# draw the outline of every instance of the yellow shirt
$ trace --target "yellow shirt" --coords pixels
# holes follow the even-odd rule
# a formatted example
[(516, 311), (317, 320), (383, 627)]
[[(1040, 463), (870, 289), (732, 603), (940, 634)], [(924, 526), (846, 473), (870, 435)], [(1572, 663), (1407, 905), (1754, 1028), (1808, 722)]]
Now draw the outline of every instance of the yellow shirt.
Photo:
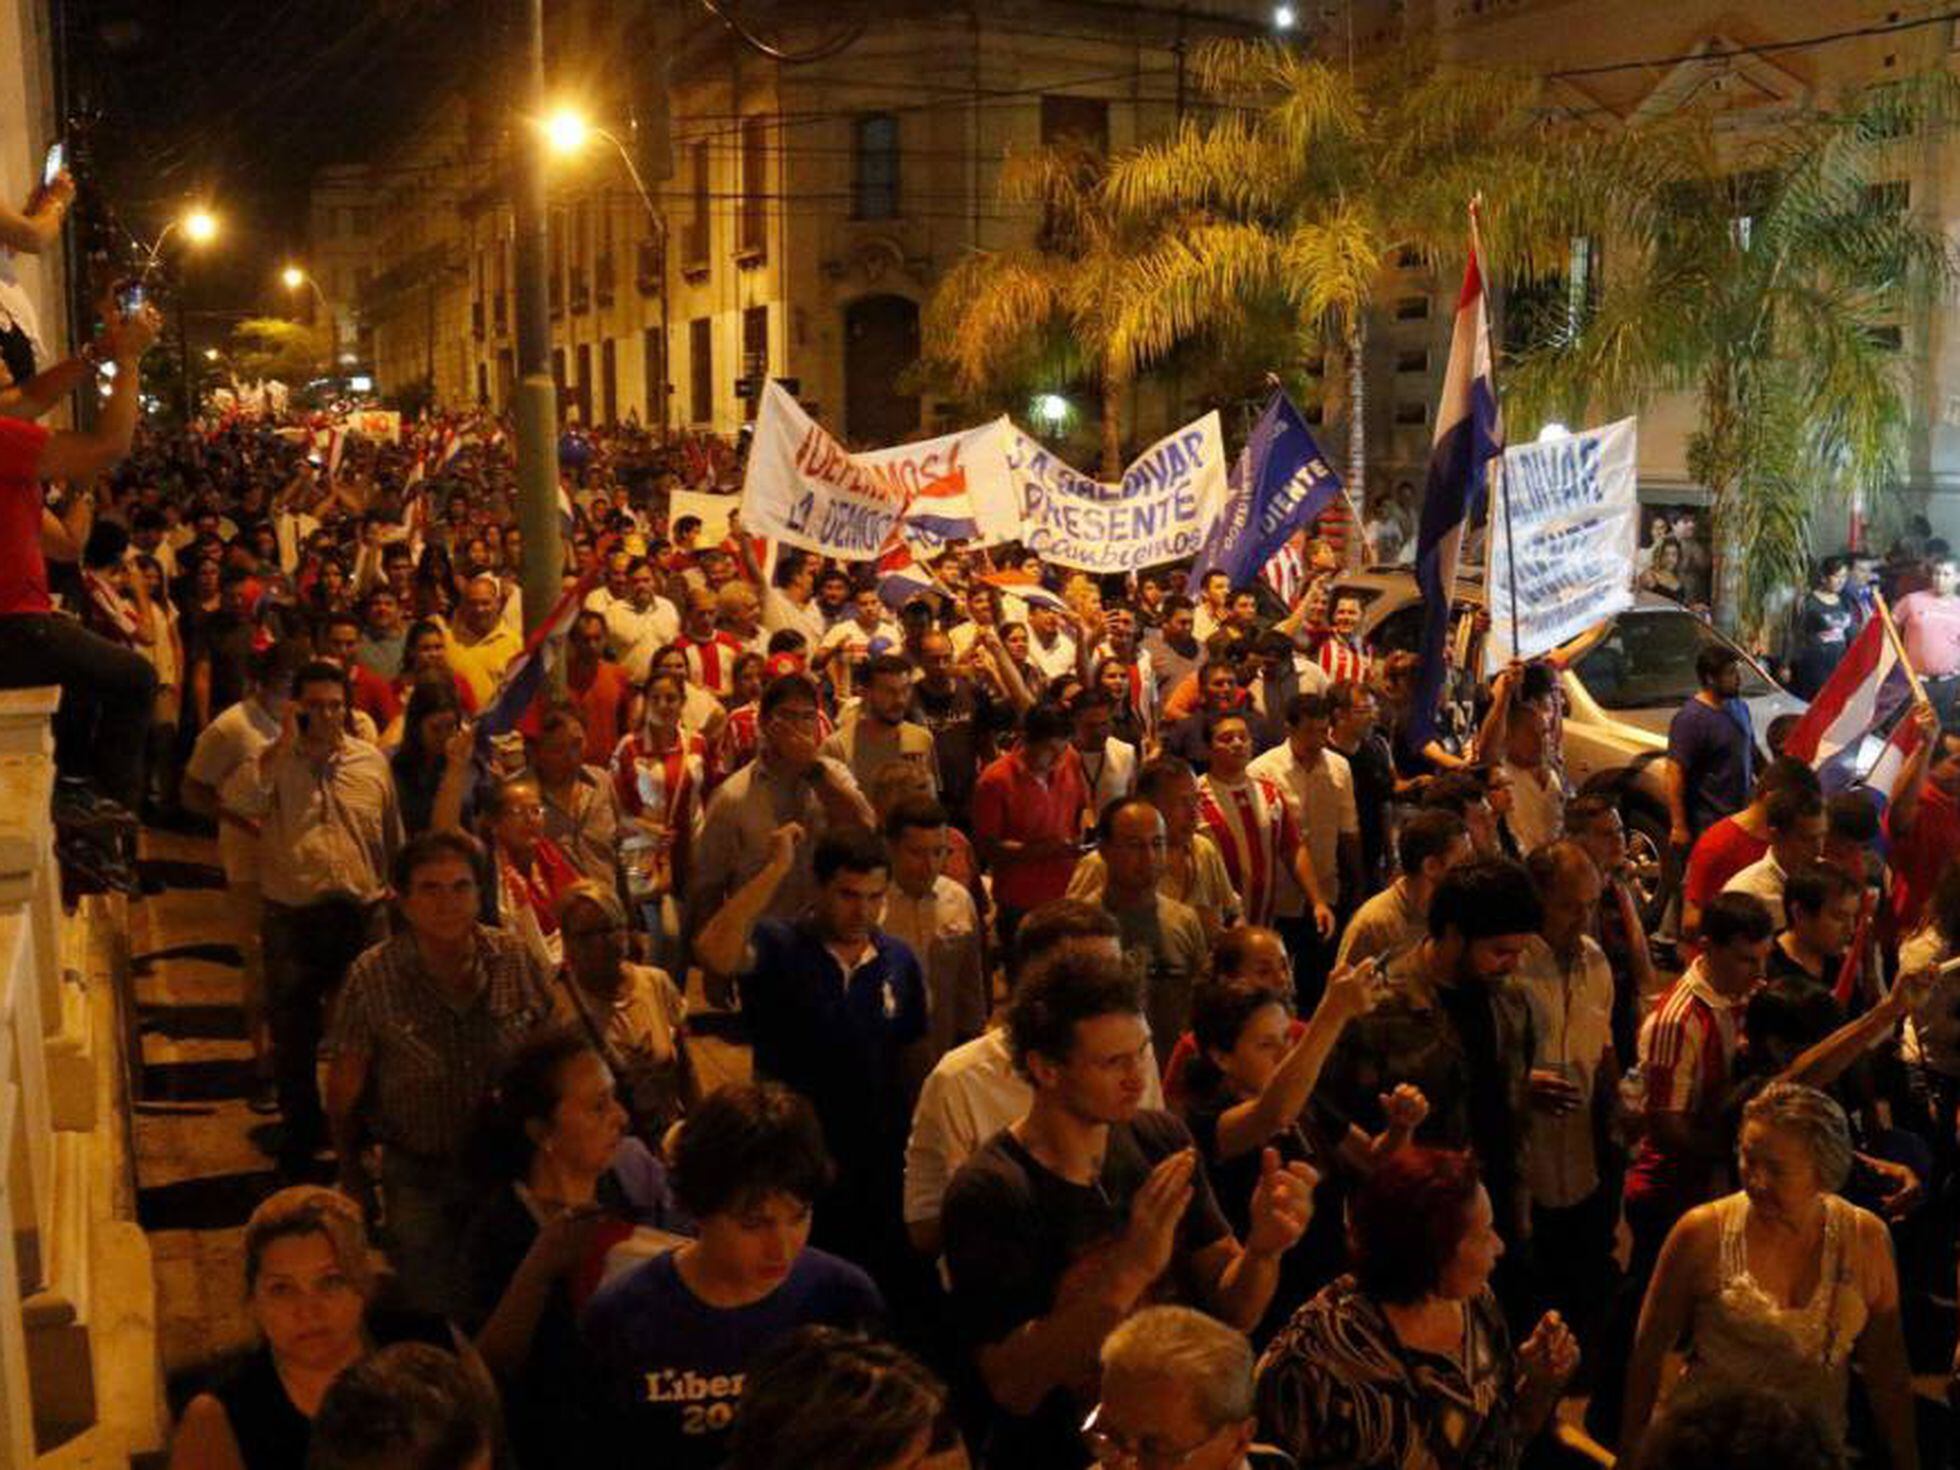
[(466, 636), (459, 625), (448, 630), (447, 657), (451, 668), (469, 687), (479, 710), (488, 703), (505, 669), (523, 648), (522, 640), (506, 625), (499, 622), (487, 636), (475, 641), (465, 641)]

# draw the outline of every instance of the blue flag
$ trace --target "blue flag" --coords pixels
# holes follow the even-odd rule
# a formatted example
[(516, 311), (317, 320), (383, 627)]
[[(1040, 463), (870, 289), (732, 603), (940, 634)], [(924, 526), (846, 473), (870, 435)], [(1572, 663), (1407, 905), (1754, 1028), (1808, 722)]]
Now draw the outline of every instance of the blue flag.
[(1341, 491), (1341, 481), (1324, 459), (1302, 415), (1284, 392), (1276, 389), (1253, 429), (1241, 458), (1233, 467), (1233, 491), (1211, 526), (1192, 573), (1196, 580), (1212, 569), (1225, 571), (1234, 587), (1249, 586), (1295, 533), (1310, 525)]

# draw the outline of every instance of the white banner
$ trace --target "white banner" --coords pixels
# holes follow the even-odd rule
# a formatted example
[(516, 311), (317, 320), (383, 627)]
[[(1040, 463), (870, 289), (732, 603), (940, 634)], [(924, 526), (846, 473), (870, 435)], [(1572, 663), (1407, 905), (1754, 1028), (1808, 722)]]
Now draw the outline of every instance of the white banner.
[(1045, 447), (1017, 429), (1010, 432), (1008, 457), (1020, 503), (1024, 545), (1048, 563), (1096, 573), (1134, 571), (1191, 556), (1199, 550), (1211, 511), (1227, 493), (1227, 464), (1219, 415), (1214, 411), (1157, 442), (1130, 464), (1119, 484), (1107, 484), (1080, 474)]
[(778, 383), (766, 384), (749, 455), (741, 505), (742, 524), (749, 534), (768, 536), (790, 545), (851, 560), (873, 560), (888, 541), (895, 519), (904, 516), (906, 539), (929, 553), (951, 539), (991, 544), (1018, 538), (1020, 523), (1006, 457), (1006, 439), (1011, 430), (1005, 419), (971, 430), (905, 445), (853, 454), (812, 419)]
[(1636, 466), (1636, 420), (1631, 418), (1575, 435), (1509, 448), (1503, 456), (1498, 498), (1493, 498), (1486, 596), (1492, 627), (1485, 641), (1487, 670), (1494, 673), (1514, 657), (1510, 537), (1516, 540), (1515, 655), (1527, 659), (1544, 654), (1633, 603), (1633, 567), (1638, 525)]
[(730, 513), (740, 504), (738, 497), (732, 494), (716, 494), (676, 489), (670, 492), (668, 524), (670, 528), (684, 516), (693, 515), (701, 520), (701, 534), (697, 544), (702, 547), (716, 546), (727, 538)]
[(391, 443), (399, 443), (401, 433), (401, 419), (398, 411), (389, 409), (362, 409), (349, 414), (345, 422), (347, 430), (363, 438)]

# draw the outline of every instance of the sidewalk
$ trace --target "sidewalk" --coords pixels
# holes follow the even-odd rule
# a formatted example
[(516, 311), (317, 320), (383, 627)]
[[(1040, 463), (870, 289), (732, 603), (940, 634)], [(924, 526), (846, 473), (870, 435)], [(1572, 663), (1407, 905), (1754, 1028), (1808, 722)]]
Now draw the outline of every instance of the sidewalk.
[[(242, 1228), (254, 1207), (280, 1185), (271, 1163), (279, 1119), (252, 1113), (246, 1103), (251, 1077), (250, 1052), (243, 1033), (239, 960), (223, 895), (214, 839), (146, 829), (141, 845), (146, 899), (132, 905), (130, 938), (143, 1062), (143, 1090), (134, 1121), (139, 1222), (151, 1239), (158, 1285), (159, 1341), (173, 1410), (179, 1409), (208, 1366), (253, 1338), (244, 1298)], [(749, 1076), (747, 1048), (714, 1035), (696, 1038), (693, 1054), (705, 1089)], [(690, 987), (690, 1006), (698, 1013), (703, 1004), (697, 979)]]

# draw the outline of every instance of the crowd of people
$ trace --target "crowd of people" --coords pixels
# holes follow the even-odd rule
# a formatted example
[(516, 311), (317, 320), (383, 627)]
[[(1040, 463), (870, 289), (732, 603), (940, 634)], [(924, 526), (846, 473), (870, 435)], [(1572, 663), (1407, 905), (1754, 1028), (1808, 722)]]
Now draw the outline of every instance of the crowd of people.
[[(933, 563), (942, 592), (887, 605), (873, 571), (668, 516), (669, 495), (731, 476), (724, 452), (620, 428), (567, 438), (566, 588), (579, 597), (557, 680), (521, 702), (506, 677), (525, 655), (512, 472), (491, 423), (448, 422), (469, 446), (432, 468), (433, 426), (322, 463), (302, 425), (244, 421), (139, 433), (133, 371), (155, 319), (113, 319), (103, 349), (120, 365), (96, 430), (45, 432), (29, 382), (6, 391), (0, 442), (0, 682), (61, 684), (62, 823), (212, 821), (243, 956), (258, 1108), (277, 1115), (282, 1188), (252, 1215), (242, 1285), (261, 1341), (185, 1407), (172, 1462), (189, 1470), (327, 1465), (1188, 1466), (1511, 1467), (1559, 1454), (1558, 1406), (1584, 1395), (1592, 1434), (1639, 1465), (1706, 1464), (1713, 1445), (1801, 1464), (1921, 1460), (1908, 1353), (1952, 1348), (1926, 1304), (1953, 1295), (1960, 900), (1960, 746), (1939, 667), (1910, 712), (1928, 735), (1886, 813), (1757, 738), (1737, 690), (1742, 654), (1711, 636), (1666, 751), (1671, 824), (1686, 876), (1668, 914), (1631, 863), (1617, 794), (1570, 789), (1559, 748), (1565, 669), (1540, 659), (1464, 692), (1469, 715), (1417, 740), (1411, 658), (1370, 647), (1336, 547), (1314, 542), (1296, 599), (1173, 568), (1107, 580), (960, 546)], [(1927, 658), (1960, 578), (1937, 554), (1898, 613)], [(704, 1034), (747, 1041), (754, 1080), (704, 1079), (697, 1052)]]

